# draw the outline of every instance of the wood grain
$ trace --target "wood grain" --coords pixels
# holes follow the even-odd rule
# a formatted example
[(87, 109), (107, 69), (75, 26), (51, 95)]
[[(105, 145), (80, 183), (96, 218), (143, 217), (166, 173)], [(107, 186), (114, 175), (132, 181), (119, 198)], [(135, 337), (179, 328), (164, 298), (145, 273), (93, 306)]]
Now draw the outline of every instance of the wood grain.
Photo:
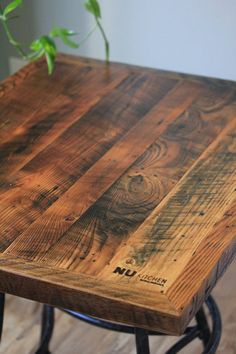
[(0, 289), (9, 293), (61, 307), (66, 307), (106, 319), (180, 335), (235, 255), (235, 242), (236, 102), (236, 83), (165, 72), (114, 63), (107, 67), (102, 62), (61, 55), (53, 77), (48, 78), (43, 61), (29, 66), (0, 85), (0, 163)]
[[(135, 354), (135, 342), (133, 336), (100, 329), (77, 320), (59, 310), (56, 310), (56, 324), (50, 347), (51, 351), (60, 354), (75, 354), (80, 353), (87, 354), (91, 354), (96, 351), (105, 354)], [(40, 321), (42, 308), (40, 304), (14, 296), (7, 296), (6, 300), (5, 319), (2, 339), (0, 349), (0, 354), (31, 354), (35, 352), (38, 343), (40, 331)], [(223, 328), (221, 341), (216, 353), (219, 354), (235, 354), (236, 350), (236, 344), (234, 339), (234, 335), (236, 328), (236, 305), (235, 301), (236, 291), (236, 285), (234, 281), (235, 275), (236, 263), (229, 268), (226, 274), (217, 284), (213, 292), (216, 301), (222, 311)], [(177, 341), (177, 337), (165, 336), (150, 336), (150, 349), (152, 354), (164, 353)], [(200, 340), (196, 340), (183, 349), (181, 354), (199, 354), (203, 348)]]
[[(187, 111), (176, 120), (167, 130), (125, 173), (101, 198), (88, 209), (85, 213), (54, 246), (50, 247), (49, 251), (43, 256), (42, 260), (49, 264), (71, 269), (76, 269), (91, 274), (97, 274), (112, 258), (118, 246), (128, 238), (173, 187), (209, 143), (222, 128), (223, 124), (221, 120), (215, 126), (216, 131), (210, 136), (204, 133), (209, 130), (209, 122), (215, 118), (215, 113), (199, 116), (195, 113), (204, 108), (200, 99), (194, 109), (195, 114)], [(140, 204), (143, 205), (140, 211)], [(199, 141), (201, 136), (201, 144)]]

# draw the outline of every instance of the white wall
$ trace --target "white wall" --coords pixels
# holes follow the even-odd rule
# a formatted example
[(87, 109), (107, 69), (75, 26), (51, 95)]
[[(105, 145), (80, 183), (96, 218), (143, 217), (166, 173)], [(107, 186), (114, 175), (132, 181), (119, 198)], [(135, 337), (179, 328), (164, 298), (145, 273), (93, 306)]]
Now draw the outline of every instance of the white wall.
[[(121, 61), (171, 70), (236, 80), (236, 0), (230, 0), (106, 0), (101, 0), (104, 10), (104, 23), (111, 38), (112, 50), (112, 59)], [(102, 57), (103, 53), (95, 37), (91, 40), (90, 55)]]
[[(111, 42), (111, 59), (113, 60), (177, 71), (236, 80), (236, 0), (127, 0), (100, 0), (103, 12), (103, 22)], [(86, 30), (92, 27), (92, 18), (83, 9), (83, 0), (24, 0), (29, 13), (29, 7), (32, 14), (28, 15), (28, 27), (24, 21), (24, 26), (30, 34), (38, 35), (46, 32), (55, 24), (81, 30), (81, 37), (85, 34)], [(91, 37), (90, 41), (79, 50), (78, 54), (99, 58), (104, 58), (104, 47), (100, 36), (98, 32)], [(76, 53), (62, 46), (61, 50)]]

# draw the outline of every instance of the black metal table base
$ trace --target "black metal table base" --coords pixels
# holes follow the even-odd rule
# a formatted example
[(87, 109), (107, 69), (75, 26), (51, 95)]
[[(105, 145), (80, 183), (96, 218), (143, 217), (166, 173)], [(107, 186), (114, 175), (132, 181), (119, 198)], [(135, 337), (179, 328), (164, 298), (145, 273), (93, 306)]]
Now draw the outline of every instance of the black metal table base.
[(2, 335), (3, 325), (4, 315), (5, 299), (5, 295), (4, 293), (0, 293), (0, 340), (1, 342)]
[(43, 308), (42, 316), (41, 335), (40, 342), (40, 346), (36, 352), (35, 354), (50, 354), (49, 347), (50, 341), (53, 333), (54, 325), (54, 308), (48, 305), (44, 305)]
[[(205, 304), (209, 312), (209, 317), (211, 320), (211, 327), (209, 324), (203, 306), (198, 312), (195, 317), (196, 321), (196, 325), (188, 327), (183, 335), (165, 354), (173, 354), (177, 353), (196, 338), (198, 338), (202, 341), (203, 347), (202, 354), (214, 354), (216, 351), (220, 341), (221, 333), (221, 318), (219, 310), (213, 298), (210, 295)], [(149, 335), (166, 335), (161, 333), (153, 331), (148, 331), (144, 329), (113, 323), (98, 319), (69, 310), (61, 309), (66, 313), (78, 319), (99, 327), (102, 328), (119, 332), (124, 333), (134, 334), (136, 343), (137, 354), (150, 354), (149, 343)], [(53, 333), (54, 323), (54, 308), (48, 305), (43, 305), (42, 322), (40, 344), (36, 354), (50, 354), (49, 347), (50, 341)], [(0, 294), (0, 337), (2, 333), (3, 320), (4, 304), (5, 299), (4, 294)]]

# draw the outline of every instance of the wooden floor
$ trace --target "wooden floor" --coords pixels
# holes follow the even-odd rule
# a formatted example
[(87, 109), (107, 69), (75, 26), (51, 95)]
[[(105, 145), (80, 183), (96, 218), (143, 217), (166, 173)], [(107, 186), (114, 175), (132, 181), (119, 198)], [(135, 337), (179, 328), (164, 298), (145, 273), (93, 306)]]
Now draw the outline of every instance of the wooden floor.
[[(130, 335), (119, 334), (99, 329), (93, 327), (78, 321), (61, 312), (56, 311), (56, 325), (51, 347), (53, 354), (90, 354), (94, 353), (99, 354), (135, 354), (134, 338)], [(33, 354), (36, 348), (40, 327), (40, 317), (41, 305), (27, 300), (17, 298), (12, 296), (8, 296), (7, 301), (3, 336), (3, 340), (0, 349), (0, 354)], [(236, 262), (228, 270), (213, 292), (220, 307), (223, 319), (223, 334), (218, 354), (236, 354), (236, 341), (235, 337), (236, 329), (236, 286), (235, 281)], [(150, 342), (152, 354), (160, 353), (164, 353), (170, 344), (174, 342), (175, 338), (171, 337), (167, 338), (152, 338)], [(182, 353), (189, 354), (201, 353), (201, 345), (197, 340), (191, 344), (191, 351), (188, 346)]]

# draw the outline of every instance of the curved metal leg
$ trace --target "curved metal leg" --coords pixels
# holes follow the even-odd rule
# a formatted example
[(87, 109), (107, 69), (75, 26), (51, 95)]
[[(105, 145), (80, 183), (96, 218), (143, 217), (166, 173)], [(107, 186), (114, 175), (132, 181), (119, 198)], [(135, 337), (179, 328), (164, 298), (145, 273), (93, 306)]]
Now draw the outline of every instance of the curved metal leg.
[(4, 293), (0, 293), (0, 340), (1, 342), (3, 327), (4, 315), (5, 299), (5, 295)]
[(196, 320), (198, 327), (200, 330), (199, 338), (201, 339), (203, 343), (203, 347), (206, 348), (207, 345), (211, 336), (211, 334), (207, 320), (205, 313), (203, 308), (201, 308), (196, 315)]
[[(196, 325), (187, 327), (183, 335), (165, 354), (176, 354), (187, 345), (196, 338), (198, 338), (203, 342), (204, 348), (202, 354), (215, 354), (221, 338), (221, 319), (219, 310), (213, 298), (209, 296), (205, 303), (209, 311), (209, 317), (212, 323), (212, 327), (209, 327), (209, 322), (202, 307), (196, 315)], [(165, 335), (154, 331), (149, 331), (120, 324), (113, 323), (98, 319), (73, 311), (62, 309), (63, 311), (76, 318), (99, 327), (123, 333), (135, 334), (137, 354), (150, 354), (148, 335)]]
[(50, 341), (53, 333), (54, 323), (54, 308), (48, 305), (44, 305), (43, 309), (42, 318), (41, 337), (40, 345), (38, 349), (35, 354), (50, 354), (49, 347)]
[(184, 337), (179, 340), (168, 350), (167, 349), (166, 354), (175, 354), (177, 353), (192, 341), (196, 338), (199, 337), (200, 332), (199, 332), (198, 328), (194, 327), (188, 332), (188, 333), (184, 335)]
[(206, 299), (206, 303), (210, 312), (212, 316), (213, 321), (212, 322), (212, 327), (211, 336), (203, 352), (203, 354), (212, 354), (216, 353), (221, 337), (222, 329), (222, 325), (220, 312), (218, 307), (212, 296), (209, 296), (207, 300)]
[(220, 341), (221, 335), (221, 319), (219, 310), (213, 298), (210, 295), (206, 302), (206, 304), (210, 312), (211, 317), (212, 321), (212, 330), (210, 330), (206, 316), (202, 307), (196, 315), (197, 326), (193, 327), (175, 344), (165, 353), (167, 354), (175, 354), (179, 352), (183, 348), (194, 339), (198, 337), (202, 340), (204, 346), (204, 350), (201, 354), (215, 354)]
[(137, 328), (134, 329), (135, 333), (136, 346), (137, 354), (150, 354), (149, 343), (148, 335), (148, 331), (143, 329)]

